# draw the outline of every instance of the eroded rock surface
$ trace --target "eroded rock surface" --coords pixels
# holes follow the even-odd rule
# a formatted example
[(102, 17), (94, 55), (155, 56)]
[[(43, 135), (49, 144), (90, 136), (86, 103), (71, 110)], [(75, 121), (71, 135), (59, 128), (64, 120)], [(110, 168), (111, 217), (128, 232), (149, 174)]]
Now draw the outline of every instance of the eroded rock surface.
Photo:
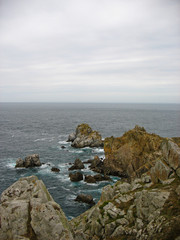
[(22, 239), (37, 240), (58, 240), (62, 239), (73, 240), (73, 237), (70, 230), (68, 222), (61, 208), (53, 199), (47, 190), (43, 182), (34, 176), (30, 177), (22, 178), (20, 179), (2, 193), (1, 197), (0, 214), (1, 221), (0, 230), (0, 239), (5, 240), (18, 240)]
[(15, 168), (19, 168), (23, 167), (27, 168), (32, 167), (38, 167), (42, 165), (40, 161), (39, 155), (37, 154), (34, 154), (30, 155), (26, 157), (25, 158), (24, 160), (20, 158), (18, 159), (17, 159)]
[(84, 123), (77, 126), (79, 127), (76, 128), (76, 132), (69, 135), (68, 141), (72, 142), (72, 144), (71, 145), (76, 148), (91, 147), (102, 147), (103, 145), (103, 143), (101, 135), (97, 131), (93, 131), (89, 125)]

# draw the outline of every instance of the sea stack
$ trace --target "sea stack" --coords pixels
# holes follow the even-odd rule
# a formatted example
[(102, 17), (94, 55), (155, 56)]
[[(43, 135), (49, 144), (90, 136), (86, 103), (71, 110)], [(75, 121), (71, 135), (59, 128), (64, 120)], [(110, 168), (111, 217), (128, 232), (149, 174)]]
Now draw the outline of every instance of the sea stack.
[(76, 129), (75, 133), (71, 133), (68, 138), (68, 141), (72, 142), (71, 146), (76, 148), (91, 147), (103, 147), (103, 143), (102, 138), (99, 132), (95, 131), (93, 131), (91, 127), (88, 124), (84, 123), (79, 125), (78, 125)]

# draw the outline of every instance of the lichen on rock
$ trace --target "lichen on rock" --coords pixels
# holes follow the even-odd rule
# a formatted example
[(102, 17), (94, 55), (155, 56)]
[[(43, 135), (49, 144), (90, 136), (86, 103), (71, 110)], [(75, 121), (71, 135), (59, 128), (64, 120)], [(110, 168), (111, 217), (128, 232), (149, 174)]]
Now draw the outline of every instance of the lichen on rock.
[(102, 137), (101, 136), (99, 132), (95, 131), (93, 131), (91, 127), (88, 124), (84, 123), (79, 125), (78, 125), (76, 129), (75, 133), (70, 134), (68, 138), (68, 141), (72, 142), (71, 146), (76, 148), (91, 147), (102, 147), (103, 145)]
[(2, 193), (1, 198), (0, 212), (1, 220), (0, 235), (0, 239), (5, 240), (26, 239), (35, 240), (42, 240), (46, 239), (51, 240), (57, 240), (61, 239), (74, 240), (70, 230), (68, 222), (61, 208), (53, 199), (46, 188), (43, 182), (36, 177), (33, 176), (20, 179)]

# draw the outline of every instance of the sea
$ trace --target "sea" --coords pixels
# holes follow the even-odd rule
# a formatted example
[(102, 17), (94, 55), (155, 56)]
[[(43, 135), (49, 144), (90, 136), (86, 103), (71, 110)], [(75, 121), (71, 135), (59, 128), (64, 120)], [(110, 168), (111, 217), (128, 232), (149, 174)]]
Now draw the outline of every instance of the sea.
[[(95, 154), (104, 159), (104, 152), (103, 148), (87, 148), (78, 149), (71, 147), (71, 143), (67, 142), (69, 133), (75, 132), (76, 127), (82, 123), (87, 123), (95, 130), (99, 131), (104, 139), (111, 136), (120, 137), (127, 131), (135, 127), (135, 125), (143, 126), (148, 132), (157, 134), (163, 137), (180, 137), (180, 104), (161, 104), (99, 103), (4, 103), (0, 103), (0, 194), (8, 187), (20, 178), (32, 175), (35, 175), (44, 182), (53, 199), (60, 205), (68, 219), (72, 219), (87, 210), (90, 206), (84, 203), (74, 201), (77, 195), (81, 193), (89, 194), (93, 196), (95, 203), (99, 201), (102, 189), (105, 185), (114, 183), (120, 178), (111, 176), (112, 182), (105, 181), (94, 184), (89, 184), (83, 181), (75, 182), (70, 181), (68, 169), (77, 157), (84, 162), (95, 157)], [(41, 167), (24, 169), (14, 167), (18, 158), (23, 158), (32, 154), (39, 154), (41, 162), (44, 163)], [(92, 175), (96, 174), (89, 169), (89, 165), (87, 163), (84, 169), (80, 171), (85, 175)], [(56, 167), (60, 169), (59, 173), (52, 172), (51, 167)]]

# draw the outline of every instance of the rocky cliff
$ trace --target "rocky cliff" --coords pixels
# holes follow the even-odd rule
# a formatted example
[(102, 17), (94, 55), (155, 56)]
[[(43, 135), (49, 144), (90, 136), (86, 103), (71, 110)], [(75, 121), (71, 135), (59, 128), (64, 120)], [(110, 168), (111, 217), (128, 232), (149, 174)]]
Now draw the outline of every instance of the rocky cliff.
[(87, 124), (83, 123), (83, 124), (78, 125), (76, 129), (76, 132), (69, 135), (68, 140), (68, 141), (72, 142), (72, 146), (76, 148), (91, 147), (102, 147), (103, 145), (103, 143), (101, 135), (97, 131), (93, 131), (91, 127)]
[[(103, 188), (100, 201), (96, 205), (86, 212), (71, 221), (71, 224), (74, 232), (75, 240), (132, 240), (136, 239), (141, 240), (157, 240), (161, 239), (166, 240), (180, 240), (180, 177), (179, 173), (180, 161), (180, 147), (170, 140), (163, 139), (157, 136), (151, 135), (155, 140), (154, 146), (152, 142), (147, 145), (143, 142), (142, 143), (152, 155), (148, 158), (148, 162), (152, 158), (152, 167), (148, 166), (146, 173), (138, 172), (138, 177), (136, 177), (136, 171), (134, 171), (134, 177), (119, 181), (113, 186), (109, 185)], [(140, 131), (144, 132), (145, 138), (149, 139), (150, 135), (142, 130), (136, 130), (138, 135)], [(154, 155), (150, 150), (151, 143), (155, 151)], [(132, 142), (134, 142), (135, 135), (132, 136)], [(144, 151), (141, 156), (146, 156)], [(160, 150), (161, 158), (158, 153)], [(139, 136), (136, 137), (139, 142)], [(133, 147), (131, 143), (129, 147)], [(154, 160), (152, 156), (156, 157)]]
[(0, 214), (0, 240), (60, 240), (58, 239), (67, 240), (74, 240), (70, 230), (68, 222), (60, 206), (55, 202), (47, 190), (45, 186), (41, 180), (34, 176), (23, 178), (20, 179), (2, 193), (1, 197)]
[(104, 163), (106, 171), (120, 173), (126, 174), (129, 177), (117, 182), (113, 185), (108, 185), (103, 188), (100, 201), (90, 209), (76, 218), (68, 222), (63, 213), (59, 205), (55, 203), (42, 182), (35, 177), (22, 178), (2, 193), (0, 209), (0, 240), (52, 240), (112, 240), (173, 240), (180, 240), (180, 149), (173, 139), (166, 139), (156, 135), (147, 133), (144, 128), (136, 126), (135, 128), (129, 131), (119, 138), (106, 138), (104, 147), (106, 156)]
[(148, 133), (146, 131), (143, 127), (136, 126), (135, 128), (127, 132), (121, 137), (116, 138), (112, 137), (106, 138), (104, 141), (104, 148), (105, 154), (104, 167), (106, 171), (112, 174), (119, 175), (124, 175), (132, 178), (135, 177), (139, 177), (142, 173), (146, 172), (154, 165), (156, 160), (158, 159), (161, 154), (161, 150), (160, 149), (163, 138), (157, 135)]

